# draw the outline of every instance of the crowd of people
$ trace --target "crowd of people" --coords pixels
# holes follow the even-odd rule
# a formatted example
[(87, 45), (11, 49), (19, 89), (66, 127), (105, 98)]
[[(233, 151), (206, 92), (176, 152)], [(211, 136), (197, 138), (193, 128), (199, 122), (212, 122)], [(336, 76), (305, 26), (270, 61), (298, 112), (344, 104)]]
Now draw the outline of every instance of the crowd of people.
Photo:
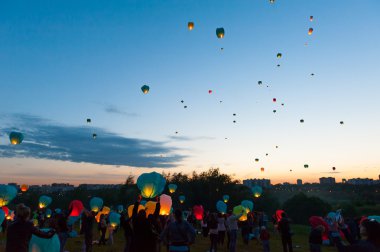
[[(244, 209), (239, 213), (230, 211), (226, 214), (209, 212), (205, 211), (202, 219), (197, 221), (192, 211), (175, 210), (171, 215), (166, 216), (160, 215), (160, 198), (157, 197), (154, 211), (148, 215), (144, 208), (140, 208), (142, 196), (139, 196), (133, 207), (132, 216), (125, 210), (120, 216), (120, 228), (111, 227), (107, 215), (103, 213), (97, 221), (96, 212), (84, 209), (81, 216), (80, 234), (84, 236), (84, 251), (89, 252), (93, 251), (94, 244), (101, 246), (113, 242), (113, 233), (119, 229), (123, 229), (125, 241), (124, 252), (158, 252), (162, 251), (177, 252), (190, 251), (191, 245), (195, 242), (197, 233), (209, 238), (210, 245), (208, 251), (216, 252), (222, 248), (226, 248), (231, 252), (237, 251), (238, 230), (241, 230), (241, 235), (244, 245), (252, 241), (262, 246), (262, 251), (267, 252), (271, 251), (271, 234), (281, 236), (283, 252), (293, 252), (293, 244), (292, 240), (294, 233), (291, 227), (291, 220), (283, 210), (279, 216), (273, 215), (273, 231), (268, 230), (268, 216), (262, 212), (252, 212), (246, 213)], [(335, 246), (338, 252), (380, 252), (380, 225), (376, 220), (362, 218), (357, 220), (351, 219), (345, 219), (340, 215), (323, 218), (319, 217), (310, 222), (312, 226), (309, 237), (309, 252), (321, 252), (323, 243)], [(29, 245), (32, 235), (43, 238), (50, 238), (57, 233), (60, 243), (60, 252), (65, 251), (65, 244), (72, 231), (72, 226), (69, 222), (67, 217), (70, 213), (70, 209), (66, 212), (55, 213), (48, 219), (44, 218), (44, 214), (35, 212), (31, 222), (31, 209), (23, 204), (19, 204), (15, 211), (15, 217), (13, 221), (1, 226), (6, 230), (6, 252), (29, 252)], [(94, 242), (94, 232), (96, 225), (100, 234), (98, 240)], [(243, 215), (247, 217), (243, 221), (239, 220)], [(49, 227), (48, 231), (41, 231), (44, 227)], [(346, 242), (342, 243), (342, 236)]]

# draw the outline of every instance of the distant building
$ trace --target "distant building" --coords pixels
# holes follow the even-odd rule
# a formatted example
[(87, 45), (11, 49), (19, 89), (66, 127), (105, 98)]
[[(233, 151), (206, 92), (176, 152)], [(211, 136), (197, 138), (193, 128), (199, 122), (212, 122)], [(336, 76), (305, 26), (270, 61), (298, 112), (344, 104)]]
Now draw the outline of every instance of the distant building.
[(264, 188), (268, 188), (271, 187), (271, 184), (269, 179), (246, 179), (248, 180), (243, 180), (243, 185), (245, 185), (249, 187), (254, 187), (252, 186), (258, 185)]
[(123, 185), (119, 184), (81, 184), (77, 187), (79, 188), (83, 188), (87, 190), (92, 190), (109, 189), (116, 189), (121, 187)]
[(297, 185), (302, 185), (303, 184), (302, 179), (297, 179)]
[(364, 178), (355, 178), (351, 179), (348, 179), (346, 183), (348, 184), (355, 185), (371, 185), (375, 184), (373, 180), (374, 179)]
[(321, 177), (323, 178), (319, 178), (320, 184), (323, 185), (331, 185), (335, 184), (335, 178), (331, 177)]

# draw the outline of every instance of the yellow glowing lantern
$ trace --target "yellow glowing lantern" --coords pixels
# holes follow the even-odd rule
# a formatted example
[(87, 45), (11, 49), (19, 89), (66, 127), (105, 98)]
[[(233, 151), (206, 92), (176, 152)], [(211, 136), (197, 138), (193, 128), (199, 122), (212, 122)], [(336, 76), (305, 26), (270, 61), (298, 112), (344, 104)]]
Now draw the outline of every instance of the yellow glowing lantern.
[(156, 207), (156, 202), (152, 201), (148, 201), (145, 205), (146, 216), (148, 217), (150, 214), (154, 214)]
[[(134, 205), (131, 205), (129, 206), (127, 212), (128, 210), (128, 215), (131, 219), (133, 213), (133, 209)], [(144, 210), (144, 206), (143, 205), (139, 205), (138, 207), (137, 214), (140, 210)]]
[(190, 31), (194, 29), (194, 22), (188, 22), (188, 30), (190, 30)]

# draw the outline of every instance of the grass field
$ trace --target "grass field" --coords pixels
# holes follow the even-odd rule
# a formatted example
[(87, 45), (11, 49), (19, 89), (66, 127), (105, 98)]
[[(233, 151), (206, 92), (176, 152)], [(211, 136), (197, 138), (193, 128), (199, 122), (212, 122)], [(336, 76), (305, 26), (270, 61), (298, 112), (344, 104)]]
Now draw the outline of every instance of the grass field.
[[(305, 226), (292, 225), (292, 229), (295, 234), (293, 238), (294, 251), (303, 252), (309, 251), (308, 248), (308, 241), (309, 227)], [(110, 245), (102, 246), (94, 245), (94, 252), (116, 252), (123, 251), (124, 242), (123, 233), (119, 232), (114, 235), (114, 245)], [(245, 252), (262, 251), (261, 245), (254, 240), (247, 245), (243, 244), (242, 239), (239, 233), (238, 241), (237, 252)], [(197, 235), (196, 242), (191, 248), (191, 252), (207, 252), (209, 248), (210, 243), (208, 238), (204, 238), (202, 235)], [(82, 236), (78, 238), (73, 238), (68, 241), (66, 248), (67, 251), (74, 252), (80, 252), (82, 246), (83, 240)], [(281, 241), (279, 235), (271, 232), (271, 239), (270, 241), (271, 251), (276, 252), (282, 252)], [(337, 251), (334, 247), (323, 247), (323, 252)], [(218, 247), (218, 251), (224, 252), (228, 251), (225, 244), (223, 247), (221, 246)], [(165, 247), (160, 251), (166, 252)]]

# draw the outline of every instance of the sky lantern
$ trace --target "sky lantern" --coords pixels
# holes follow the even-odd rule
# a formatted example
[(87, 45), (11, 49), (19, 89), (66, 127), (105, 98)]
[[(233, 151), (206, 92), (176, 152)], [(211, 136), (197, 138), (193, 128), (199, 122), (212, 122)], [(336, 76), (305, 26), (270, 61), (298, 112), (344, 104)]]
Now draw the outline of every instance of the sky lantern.
[(242, 205), (238, 205), (233, 208), (233, 213), (235, 216), (239, 216), (239, 215), (243, 214), (239, 219), (239, 221), (246, 221), (247, 219), (247, 214), (246, 210)]
[(275, 0), (269, 0), (270, 5), (271, 4), (275, 3)]
[(225, 35), (225, 33), (224, 28), (217, 28), (216, 30), (216, 34), (219, 39), (223, 38)]
[(252, 187), (252, 192), (254, 197), (256, 198), (260, 197), (263, 191), (262, 187), (258, 185), (254, 185), (256, 186)]
[(258, 81), (258, 85), (262, 85), (262, 81)]
[(120, 225), (120, 216), (121, 218), (120, 214), (119, 214), (115, 212), (111, 212), (109, 215), (109, 222), (112, 228), (115, 228)]
[(308, 35), (312, 35), (313, 31), (313, 28), (309, 28), (308, 33)]
[(27, 184), (22, 184), (20, 188), (21, 192), (24, 192), (28, 191), (29, 187)]
[(102, 210), (98, 212), (96, 216), (95, 217), (96, 220), (99, 224), (100, 220), (101, 215), (108, 215), (110, 212), (111, 211), (109, 207), (105, 206), (103, 206)]
[(190, 30), (190, 31), (194, 29), (194, 22), (188, 22), (188, 30)]
[(304, 123), (304, 119), (300, 119), (300, 123)]
[(14, 186), (6, 185), (0, 185), (0, 207), (2, 207), (7, 205), (15, 198), (17, 194), (17, 190)]
[(278, 100), (275, 98), (273, 98), (273, 102), (276, 102)]
[(343, 125), (345, 123), (342, 121), (340, 121), (340, 124)]
[(50, 218), (52, 214), (52, 213), (51, 209), (46, 209), (45, 214), (47, 218)]
[(16, 145), (21, 144), (24, 138), (23, 134), (19, 132), (12, 131), (9, 136), (10, 142), (12, 145)]
[(336, 169), (336, 167), (332, 167), (332, 170), (335, 171)]
[(145, 94), (147, 94), (149, 92), (150, 88), (149, 86), (145, 85), (144, 84), (141, 88), (142, 92)]
[(175, 184), (169, 184), (168, 187), (170, 193), (174, 193), (176, 191), (177, 187), (177, 185)]
[(196, 219), (196, 220), (200, 220), (199, 221), (203, 219), (204, 211), (203, 206), (201, 205), (195, 205), (193, 208), (193, 212)]
[[(133, 213), (133, 209), (134, 205), (133, 204), (129, 206), (127, 210), (128, 214), (128, 217), (131, 218)], [(140, 204), (138, 207), (137, 212), (137, 214), (140, 210), (144, 210), (144, 206)]]
[(276, 210), (275, 217), (276, 215), (277, 224), (282, 218), (282, 214), (286, 212), (283, 210)]
[(255, 158), (255, 162), (259, 162), (259, 159), (257, 158)]
[(220, 213), (225, 214), (227, 211), (227, 207), (226, 203), (220, 200), (218, 202), (217, 200), (216, 207), (217, 211)]
[(261, 172), (264, 172), (265, 168), (264, 170), (264, 167), (262, 167), (260, 168)]
[(148, 217), (150, 214), (154, 214), (156, 207), (156, 205), (157, 203), (153, 201), (148, 201), (145, 205), (146, 216)]
[(41, 197), (40, 195), (39, 202), (39, 208), (43, 209), (44, 208), (48, 207), (51, 203), (52, 202), (52, 198), (48, 196), (44, 195), (42, 195)]
[(140, 191), (141, 191), (141, 195), (145, 198), (153, 198), (162, 193), (164, 189), (166, 182), (165, 178), (160, 174), (156, 172), (153, 172), (149, 173), (144, 173), (139, 176), (137, 180), (137, 185)]
[(171, 210), (172, 204), (172, 199), (169, 195), (163, 194), (160, 197), (160, 215), (169, 215)]
[(90, 204), (89, 202), (91, 211), (98, 212), (102, 209), (103, 204), (103, 200), (101, 198), (97, 197), (93, 197), (92, 199), (91, 197)]
[[(9, 216), (10, 212), (9, 208), (6, 206), (4, 206), (0, 208), (3, 210), (3, 211), (5, 215), (5, 217)], [(1, 222), (0, 224), (1, 226)]]
[(212, 94), (212, 90), (208, 90), (208, 93), (211, 94)]
[(123, 205), (118, 205), (117, 207), (117, 211), (118, 213), (122, 213), (124, 210), (124, 209)]
[(180, 203), (183, 204), (185, 201), (186, 197), (184, 195), (180, 195), (179, 198)]
[(309, 165), (308, 164), (304, 164), (304, 168), (309, 168)]
[(223, 201), (224, 203), (228, 203), (229, 199), (229, 195), (223, 195)]
[(279, 53), (277, 54), (277, 58), (281, 59), (280, 58), (283, 56), (281, 55), (283, 54)]
[(0, 210), (0, 231), (2, 231), (2, 227), (1, 226), (6, 216), (4, 211), (1, 209)]
[(80, 216), (84, 208), (83, 203), (79, 200), (74, 200), (70, 202), (69, 207), (70, 214), (68, 215), (71, 217), (75, 217)]
[(278, 111), (274, 110), (273, 109), (273, 113), (276, 113)]
[(97, 134), (95, 133), (92, 134), (93, 139), (96, 139), (97, 138)]
[[(51, 238), (47, 239), (45, 238), (41, 238), (33, 234), (29, 244), (29, 250), (27, 251), (38, 252), (36, 251), (41, 252), (47, 251), (52, 252), (59, 252), (60, 250), (60, 241), (57, 234), (54, 234)], [(51, 231), (50, 230), (50, 229), (45, 228), (41, 230), (45, 232)]]
[(313, 20), (313, 16), (310, 16), (309, 19), (312, 23)]
[(89, 118), (87, 118), (86, 122), (89, 123), (91, 123), (91, 119)]
[(242, 206), (246, 209), (246, 213), (252, 212), (253, 210), (254, 203), (252, 201), (248, 200), (243, 200), (241, 203)]

